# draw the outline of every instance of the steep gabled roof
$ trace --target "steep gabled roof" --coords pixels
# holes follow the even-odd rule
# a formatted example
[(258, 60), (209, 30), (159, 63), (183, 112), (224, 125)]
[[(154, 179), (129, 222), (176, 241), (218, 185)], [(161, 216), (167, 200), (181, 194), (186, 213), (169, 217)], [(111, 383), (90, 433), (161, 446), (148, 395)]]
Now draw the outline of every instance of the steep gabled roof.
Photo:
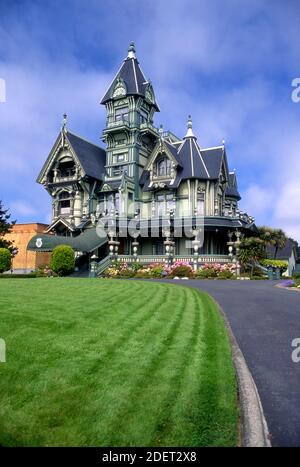
[[(297, 258), (297, 247), (296, 242), (291, 239), (288, 239), (282, 249), (278, 249), (276, 256), (276, 259), (281, 260), (288, 260), (291, 256), (293, 251), (295, 255), (295, 258)], [(266, 246), (267, 256), (270, 258), (274, 258), (275, 252), (275, 247), (271, 245)]]
[(238, 191), (237, 185), (237, 181), (235, 172), (230, 172), (229, 174), (229, 178), (228, 185), (226, 189), (225, 196), (228, 197), (235, 198), (238, 200), (242, 199)]
[(212, 179), (218, 179), (220, 174), (224, 155), (224, 148), (225, 147), (221, 146), (219, 147), (203, 149), (201, 150), (201, 154), (204, 162), (210, 175), (211, 180)]
[(100, 181), (105, 173), (106, 153), (104, 149), (94, 144), (89, 142), (78, 136), (68, 131), (67, 130), (66, 136), (78, 158), (86, 175), (96, 179)]
[(209, 171), (205, 163), (195, 137), (186, 137), (182, 145), (178, 149), (178, 154), (182, 162), (183, 169), (180, 174), (181, 180), (186, 179), (191, 179), (195, 178), (200, 179), (209, 179), (210, 177)]
[(177, 149), (170, 141), (166, 140), (164, 140), (164, 143), (171, 153), (174, 158), (181, 167), (182, 163), (180, 156), (177, 151)]
[[(116, 83), (119, 81), (124, 83), (126, 88), (126, 95), (135, 95), (145, 97), (146, 93), (147, 87), (151, 86), (144, 75), (135, 56), (134, 43), (129, 48), (128, 55), (122, 64), (111, 84), (105, 94), (101, 101), (101, 104), (104, 104), (112, 98)], [(159, 111), (159, 107), (155, 101), (153, 104), (157, 111)], [(153, 91), (151, 87), (151, 90), (154, 96)]]
[(42, 183), (43, 177), (51, 167), (59, 150), (63, 148), (65, 143), (69, 144), (75, 155), (85, 174), (86, 175), (100, 181), (105, 173), (106, 153), (104, 149), (68, 131), (62, 130), (59, 134), (43, 166), (37, 179), (37, 183)]
[[(241, 198), (237, 190), (237, 186), (236, 177), (234, 173), (230, 175), (228, 167), (226, 151), (224, 145), (205, 149), (200, 149), (197, 139), (193, 133), (191, 117), (189, 115), (188, 124), (188, 129), (186, 134), (182, 141), (176, 141), (172, 142), (167, 139), (162, 138), (161, 145), (166, 147), (178, 164), (176, 177), (173, 183), (167, 182), (165, 187), (173, 188), (177, 188), (180, 184), (182, 180), (192, 179), (211, 180), (218, 180), (223, 172), (226, 181), (228, 182), (227, 195), (239, 199)], [(149, 166), (151, 165), (153, 158), (157, 156), (157, 151), (158, 145), (150, 158), (147, 165), (144, 170), (140, 179), (140, 184), (145, 192), (153, 189), (150, 182), (150, 177)]]

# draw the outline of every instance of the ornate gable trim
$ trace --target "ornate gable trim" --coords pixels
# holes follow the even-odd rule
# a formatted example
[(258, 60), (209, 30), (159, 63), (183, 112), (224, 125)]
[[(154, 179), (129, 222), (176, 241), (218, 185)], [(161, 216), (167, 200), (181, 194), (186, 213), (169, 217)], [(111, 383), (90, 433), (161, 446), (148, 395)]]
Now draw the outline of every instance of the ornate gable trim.
[(70, 142), (67, 137), (68, 136), (61, 131), (54, 144), (39, 175), (36, 182), (43, 184), (46, 182), (45, 178), (53, 164), (59, 157), (59, 153), (60, 153), (62, 149), (69, 149), (71, 156), (74, 160), (75, 164), (80, 167), (83, 173), (85, 172)]
[(115, 99), (121, 98), (127, 95), (127, 91), (126, 85), (123, 79), (119, 77), (116, 81), (116, 82), (112, 96)]
[(74, 231), (75, 229), (71, 224), (64, 219), (62, 218), (57, 218), (45, 231), (45, 233), (51, 232), (54, 228), (56, 226), (61, 223), (62, 224), (68, 229), (71, 231)]
[(150, 157), (148, 162), (145, 167), (144, 170), (150, 170), (151, 167), (157, 158), (159, 156), (164, 153), (175, 165), (176, 166), (178, 166), (178, 162), (174, 157), (170, 150), (168, 148), (164, 141), (158, 141)]

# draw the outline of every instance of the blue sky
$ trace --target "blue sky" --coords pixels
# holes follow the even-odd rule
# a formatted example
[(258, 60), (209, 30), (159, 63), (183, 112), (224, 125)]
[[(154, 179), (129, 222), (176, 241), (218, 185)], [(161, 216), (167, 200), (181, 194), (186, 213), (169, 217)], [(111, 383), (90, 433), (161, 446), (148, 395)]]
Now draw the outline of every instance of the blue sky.
[(141, 66), (147, 78), (151, 79), (161, 111), (156, 117), (157, 127), (160, 123), (180, 136), (185, 134), (187, 115), (192, 114), (195, 134), (201, 147), (216, 146), (225, 138), (230, 168), (236, 169), (242, 198), (240, 208), (255, 216), (258, 225), (266, 224), (284, 228), (287, 233), (300, 241), (300, 103), (294, 103), (291, 98), (293, 78), (300, 77), (300, 48), (299, 41), (300, 19), (298, 0), (208, 0), (48, 0), (0, 0), (0, 77), (6, 82), (6, 103), (0, 103), (0, 197), (19, 222), (50, 222), (50, 197), (35, 180), (58, 134), (63, 112), (68, 113), (68, 129), (101, 145), (100, 135), (105, 123), (105, 109), (98, 103), (127, 52), (128, 44), (134, 40)]

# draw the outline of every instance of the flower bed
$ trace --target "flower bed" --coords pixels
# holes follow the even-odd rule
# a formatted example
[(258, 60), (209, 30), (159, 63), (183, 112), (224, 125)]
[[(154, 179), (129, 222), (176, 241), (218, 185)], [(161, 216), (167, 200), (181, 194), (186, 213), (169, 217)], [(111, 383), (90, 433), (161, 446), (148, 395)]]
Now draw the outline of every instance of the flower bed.
[(289, 279), (279, 283), (280, 287), (289, 288), (296, 288), (300, 289), (300, 279), (294, 279), (296, 280), (290, 279)]
[(208, 279), (231, 279), (235, 277), (236, 265), (231, 263), (225, 264), (213, 263), (205, 264), (198, 270), (194, 272), (192, 265), (184, 261), (179, 260), (170, 265), (163, 263), (152, 263), (148, 265), (143, 265), (139, 263), (123, 263), (116, 261), (103, 273), (104, 277), (117, 278), (168, 278), (203, 278)]

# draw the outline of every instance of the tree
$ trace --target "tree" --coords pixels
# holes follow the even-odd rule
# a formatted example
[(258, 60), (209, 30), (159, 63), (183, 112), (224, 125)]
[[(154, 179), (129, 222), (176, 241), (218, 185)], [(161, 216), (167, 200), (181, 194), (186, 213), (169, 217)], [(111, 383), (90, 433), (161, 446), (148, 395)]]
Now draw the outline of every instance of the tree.
[(73, 272), (75, 265), (75, 259), (74, 250), (70, 246), (66, 245), (59, 245), (53, 249), (51, 256), (50, 264), (50, 268), (60, 276), (64, 276), (68, 275)]
[(15, 248), (12, 242), (4, 238), (5, 234), (9, 233), (14, 225), (15, 225), (16, 221), (10, 221), (11, 215), (8, 209), (4, 209), (1, 199), (0, 202), (0, 248), (8, 248), (11, 253), (15, 253)]
[(251, 277), (255, 267), (258, 262), (265, 258), (266, 254), (265, 247), (265, 241), (260, 238), (256, 237), (250, 237), (246, 238), (243, 238), (240, 244), (239, 249), (239, 259), (243, 266), (246, 267), (250, 264), (251, 270)]
[(11, 252), (6, 248), (0, 248), (0, 273), (2, 273), (11, 269)]
[(279, 249), (282, 249), (285, 245), (288, 239), (285, 233), (282, 229), (277, 229), (269, 227), (263, 226), (264, 227), (259, 227), (258, 230), (259, 238), (263, 240), (265, 242), (265, 246), (269, 245), (274, 247), (274, 258), (275, 260)]
[(272, 239), (272, 244), (275, 248), (274, 254), (274, 258), (275, 260), (279, 249), (282, 249), (285, 245), (288, 239), (284, 231), (280, 229), (274, 229)]

